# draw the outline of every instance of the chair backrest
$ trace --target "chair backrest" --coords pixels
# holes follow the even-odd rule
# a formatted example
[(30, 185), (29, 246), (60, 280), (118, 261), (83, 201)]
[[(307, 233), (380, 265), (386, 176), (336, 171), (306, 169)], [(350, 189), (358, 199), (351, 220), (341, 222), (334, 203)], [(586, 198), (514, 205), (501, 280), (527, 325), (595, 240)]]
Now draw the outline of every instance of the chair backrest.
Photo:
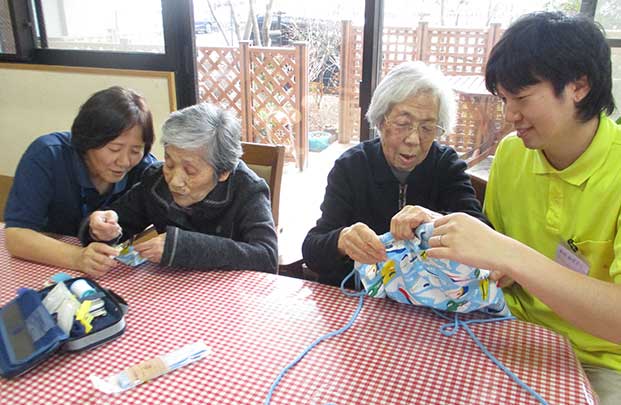
[(278, 229), (280, 192), (283, 170), (285, 154), (285, 145), (262, 144), (246, 142), (242, 142), (243, 153), (242, 159), (254, 172), (268, 183), (270, 190), (272, 212), (277, 231)]
[(4, 211), (9, 192), (11, 188), (13, 181), (13, 177), (9, 176), (0, 175), (0, 222), (4, 222)]
[(485, 194), (487, 183), (487, 179), (481, 176), (474, 173), (470, 173), (470, 179), (478, 200), (480, 201), (481, 205), (483, 205)]

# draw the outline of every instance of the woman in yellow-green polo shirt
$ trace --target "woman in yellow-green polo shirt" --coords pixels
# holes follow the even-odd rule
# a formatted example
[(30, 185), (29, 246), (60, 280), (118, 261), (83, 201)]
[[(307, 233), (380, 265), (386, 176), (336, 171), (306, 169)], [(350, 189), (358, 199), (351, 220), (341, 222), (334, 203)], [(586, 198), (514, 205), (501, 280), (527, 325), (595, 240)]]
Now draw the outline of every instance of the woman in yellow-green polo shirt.
[(615, 108), (612, 92), (611, 55), (601, 28), (586, 17), (569, 17), (559, 13), (534, 13), (522, 17), (511, 26), (492, 50), (486, 69), (486, 84), (489, 91), (502, 98), (505, 104), (505, 119), (515, 125), (515, 131), (500, 143), (492, 167), (483, 210), (497, 231), (464, 214), (451, 214), (436, 220), (429, 256), (453, 259), (471, 265), (493, 270), (493, 276), (504, 288), (506, 298), (514, 315), (521, 319), (540, 324), (565, 336), (570, 340), (602, 404), (621, 404), (621, 223), (621, 128), (608, 117)]

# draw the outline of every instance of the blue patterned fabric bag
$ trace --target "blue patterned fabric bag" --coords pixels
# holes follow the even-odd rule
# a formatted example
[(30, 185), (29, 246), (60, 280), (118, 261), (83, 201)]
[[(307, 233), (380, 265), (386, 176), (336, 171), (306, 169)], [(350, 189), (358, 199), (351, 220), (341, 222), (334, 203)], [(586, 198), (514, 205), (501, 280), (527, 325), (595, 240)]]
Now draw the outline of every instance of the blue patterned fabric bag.
[(122, 249), (119, 255), (115, 259), (120, 262), (132, 267), (137, 267), (148, 260), (142, 257), (141, 257), (137, 251), (135, 251), (134, 247), (130, 245), (125, 247), (121, 245)]
[(396, 241), (389, 232), (379, 237), (387, 250), (387, 260), (373, 265), (355, 263), (355, 269), (358, 273), (368, 295), (374, 297), (389, 297), (399, 302), (425, 306), (444, 311), (464, 313), (479, 311), (500, 316), (510, 316), (510, 311), (504, 299), (502, 291), (494, 282), (489, 280), (490, 271), (461, 264), (450, 260), (429, 258), (426, 254), (429, 239), (433, 231), (433, 223), (424, 223), (415, 230), (415, 239), (405, 241)]

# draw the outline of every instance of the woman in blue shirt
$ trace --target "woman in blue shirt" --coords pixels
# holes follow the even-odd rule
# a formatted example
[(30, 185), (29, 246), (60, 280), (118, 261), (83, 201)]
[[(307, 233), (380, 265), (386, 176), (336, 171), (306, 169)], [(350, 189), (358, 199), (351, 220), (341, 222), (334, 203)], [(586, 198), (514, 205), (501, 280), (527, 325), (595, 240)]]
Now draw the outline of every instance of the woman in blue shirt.
[(97, 278), (116, 264), (112, 258), (117, 254), (116, 250), (108, 245), (96, 243), (81, 247), (59, 241), (47, 233), (76, 236), (81, 220), (91, 212), (114, 201), (139, 181), (145, 171), (157, 159), (149, 153), (154, 140), (154, 133), (151, 113), (143, 97), (133, 91), (119, 87), (112, 87), (93, 94), (81, 107), (70, 132), (55, 132), (40, 137), (31, 144), (23, 155), (17, 168), (5, 210), (6, 234), (6, 246), (11, 255), (33, 261), (78, 270)]

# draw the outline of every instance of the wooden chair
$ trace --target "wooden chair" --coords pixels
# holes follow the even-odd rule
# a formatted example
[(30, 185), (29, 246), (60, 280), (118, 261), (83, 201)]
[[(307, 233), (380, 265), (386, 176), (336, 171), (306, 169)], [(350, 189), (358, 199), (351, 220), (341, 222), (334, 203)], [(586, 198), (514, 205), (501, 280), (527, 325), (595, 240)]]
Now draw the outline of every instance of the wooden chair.
[(255, 173), (266, 181), (270, 188), (270, 196), (273, 216), (277, 232), (279, 229), (278, 225), (279, 215), (279, 201), (285, 154), (285, 147), (282, 145), (262, 144), (246, 142), (242, 142), (243, 153), (242, 159)]
[(311, 281), (319, 281), (319, 275), (307, 267), (302, 258), (291, 263), (287, 264), (280, 264), (278, 270), (279, 275)]
[(482, 207), (484, 200), (487, 183), (487, 179), (479, 175), (474, 173), (470, 173), (470, 177), (472, 185), (475, 191), (477, 198), (480, 202)]
[(13, 181), (13, 177), (9, 176), (0, 175), (0, 222), (4, 222), (4, 212), (8, 195), (12, 185)]

